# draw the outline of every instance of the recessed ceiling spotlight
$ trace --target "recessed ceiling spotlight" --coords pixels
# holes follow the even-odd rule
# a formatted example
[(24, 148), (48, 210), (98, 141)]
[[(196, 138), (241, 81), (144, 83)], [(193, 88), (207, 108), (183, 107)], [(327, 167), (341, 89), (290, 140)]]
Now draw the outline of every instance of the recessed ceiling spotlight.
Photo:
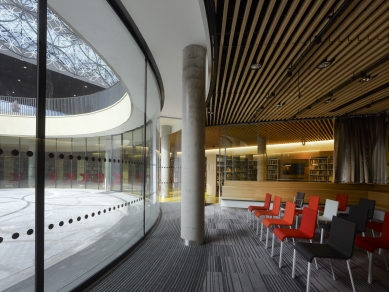
[(26, 69), (28, 67), (24, 66), (23, 68)]
[(284, 106), (286, 103), (287, 102), (279, 102), (276, 106), (279, 108)]
[(75, 97), (77, 95), (72, 95)]
[(250, 67), (250, 69), (255, 70), (257, 70), (261, 68), (262, 67), (262, 63), (253, 63)]
[(18, 83), (19, 82), (22, 80), (18, 79)]
[(328, 104), (331, 103), (337, 99), (335, 98), (331, 98), (327, 99), (325, 102), (324, 100), (324, 104)]
[(332, 60), (327, 60), (327, 58), (323, 60), (317, 67), (317, 69), (323, 69), (328, 67), (332, 64), (335, 59), (334, 57)]
[(86, 84), (84, 87), (87, 88)]
[(15, 93), (13, 90), (12, 93)]
[(368, 75), (364, 77), (358, 82), (365, 83), (363, 82), (368, 82), (374, 79), (377, 75), (375, 76)]

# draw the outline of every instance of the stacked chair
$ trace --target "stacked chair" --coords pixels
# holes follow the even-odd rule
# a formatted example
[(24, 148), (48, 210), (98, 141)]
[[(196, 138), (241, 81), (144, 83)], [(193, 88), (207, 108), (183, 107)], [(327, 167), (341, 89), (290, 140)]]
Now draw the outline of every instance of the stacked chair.
[(260, 206), (258, 206), (250, 205), (248, 208), (247, 218), (247, 222), (250, 222), (251, 224), (252, 215), (250, 215), (254, 212), (252, 211), (259, 210), (265, 211), (269, 210), (271, 201), (271, 197), (272, 195), (268, 193), (266, 193), (266, 195), (264, 205)]
[[(258, 230), (260, 219), (263, 216), (277, 217), (280, 213), (281, 205), (282, 198), (278, 196), (275, 196), (273, 204), (272, 210), (265, 211), (257, 210), (254, 211), (254, 215), (257, 219), (256, 233), (258, 234)], [(263, 226), (261, 223), (261, 230), (260, 237), (262, 241), (262, 239)]]
[[(266, 237), (266, 249), (268, 246), (268, 242), (269, 230), (271, 226), (276, 225), (289, 226), (290, 228), (294, 221), (294, 215), (296, 207), (296, 204), (295, 204), (291, 202), (286, 202), (286, 206), (283, 218), (281, 219), (274, 219), (266, 218), (262, 220), (262, 225), (263, 225), (267, 228)], [(261, 229), (262, 231), (262, 227), (261, 225)]]
[[(389, 214), (387, 211), (385, 214), (384, 221), (382, 224), (382, 229), (381, 236), (377, 238), (373, 237), (365, 237), (357, 236), (355, 240), (355, 245), (367, 251), (368, 253), (368, 258), (369, 262), (368, 269), (368, 283), (371, 284), (372, 282), (372, 264), (373, 256), (375, 249), (379, 248), (384, 249), (389, 249)], [(384, 251), (383, 253), (384, 259), (387, 271), (388, 269), (389, 271)]]
[[(322, 216), (318, 216), (317, 220), (318, 222), (318, 227), (320, 227), (320, 223), (328, 223), (332, 221), (333, 216), (337, 216), (339, 202), (337, 201), (326, 199), (325, 207), (324, 209), (324, 213)], [(321, 232), (320, 243), (322, 243), (323, 242), (324, 230), (323, 226), (321, 226)]]
[(295, 273), (296, 251), (308, 262), (307, 283), (306, 292), (310, 291), (311, 262), (315, 258), (329, 258), (332, 275), (334, 280), (336, 280), (332, 265), (331, 259), (342, 259), (347, 261), (347, 265), (353, 290), (355, 290), (352, 274), (350, 267), (350, 260), (353, 255), (356, 229), (356, 224), (341, 218), (334, 216), (332, 219), (332, 228), (329, 236), (329, 240), (327, 244), (301, 243), (299, 242), (295, 244), (293, 259), (292, 278), (295, 278)]

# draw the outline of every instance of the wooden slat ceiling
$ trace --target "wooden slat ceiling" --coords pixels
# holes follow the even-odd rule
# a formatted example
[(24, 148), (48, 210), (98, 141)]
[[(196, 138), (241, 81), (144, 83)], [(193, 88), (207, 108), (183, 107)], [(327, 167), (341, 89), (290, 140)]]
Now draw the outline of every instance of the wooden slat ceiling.
[[(231, 124), (299, 120), (317, 118), (331, 118), (349, 114), (353, 115), (377, 113), (389, 109), (389, 44), (388, 40), (389, 0), (328, 0), (324, 1), (274, 0), (265, 1), (243, 0), (215, 0), (217, 27), (219, 38), (219, 55), (215, 93), (209, 101), (206, 116), (206, 126)], [(333, 60), (332, 65), (324, 69), (316, 69), (324, 59)], [(237, 132), (256, 131), (256, 127), (252, 125), (247, 128), (237, 126)], [(297, 139), (316, 122), (311, 122), (301, 124), (306, 129), (296, 135)], [(252, 63), (262, 63), (262, 68), (256, 71), (249, 69)], [(368, 82), (360, 82), (363, 76), (369, 75), (376, 78)], [(319, 134), (317, 129), (311, 128), (310, 135), (306, 132), (305, 136)], [(275, 124), (269, 127), (269, 131), (283, 127)], [(260, 129), (267, 127), (263, 124)]]
[[(293, 143), (300, 143), (303, 137), (306, 142), (329, 140), (333, 139), (333, 120), (307, 120), (305, 121), (299, 121), (283, 122), (259, 124), (224, 126), (212, 126), (206, 127), (205, 136), (205, 149), (210, 149), (224, 147), (221, 139), (226, 138), (227, 142), (226, 147), (238, 146), (227, 141), (241, 141), (249, 146), (253, 146), (257, 145), (257, 136), (265, 137), (268, 145), (274, 144)], [(181, 131), (180, 131), (170, 135), (170, 143), (172, 147), (176, 147), (177, 151), (181, 151)]]

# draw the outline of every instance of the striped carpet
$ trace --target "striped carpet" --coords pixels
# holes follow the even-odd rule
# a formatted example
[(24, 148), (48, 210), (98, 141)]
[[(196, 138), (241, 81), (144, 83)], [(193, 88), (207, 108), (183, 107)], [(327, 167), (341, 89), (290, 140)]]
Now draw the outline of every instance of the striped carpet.
[[(206, 244), (199, 247), (184, 247), (180, 238), (180, 203), (161, 203), (162, 217), (160, 223), (147, 239), (119, 266), (92, 287), (88, 291), (265, 291), (305, 291), (307, 264), (301, 257), (297, 257), (296, 279), (291, 279), (291, 273), (293, 248), (291, 240), (284, 245), (283, 260), (283, 268), (278, 269), (279, 242), (276, 242), (274, 259), (270, 257), (270, 248), (266, 250), (264, 244), (246, 222), (246, 209), (222, 208), (218, 205), (206, 206)], [(373, 285), (367, 284), (367, 259), (366, 252), (356, 248), (351, 263), (351, 267), (357, 291), (389, 291), (389, 274), (386, 270), (382, 255), (375, 254), (373, 266)], [(319, 271), (312, 264), (311, 283), (311, 291), (351, 291), (351, 285), (345, 261), (333, 261), (334, 269), (337, 280), (333, 280), (327, 260), (318, 260)]]

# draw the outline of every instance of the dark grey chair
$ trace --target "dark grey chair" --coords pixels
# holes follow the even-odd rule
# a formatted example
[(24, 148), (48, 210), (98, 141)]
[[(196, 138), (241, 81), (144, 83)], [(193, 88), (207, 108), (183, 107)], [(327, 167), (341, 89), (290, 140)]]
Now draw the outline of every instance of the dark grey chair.
[[(301, 192), (297, 192), (297, 196), (295, 197), (294, 202), (296, 205), (296, 209), (300, 209), (303, 208), (304, 203), (305, 193)], [(286, 202), (282, 202), (281, 204), (281, 208), (284, 209), (285, 209), (286, 205)]]
[(331, 232), (330, 232), (328, 244), (303, 243), (299, 242), (296, 243), (294, 249), (292, 273), (292, 278), (295, 278), (295, 273), (296, 251), (304, 257), (304, 259), (308, 261), (307, 282), (306, 291), (309, 291), (310, 287), (311, 267), (312, 260), (315, 258), (329, 258), (332, 275), (334, 280), (336, 280), (332, 265), (331, 259), (341, 259), (346, 260), (353, 290), (355, 292), (355, 288), (349, 262), (354, 250), (354, 243), (357, 225), (354, 223), (335, 216), (333, 215)]

